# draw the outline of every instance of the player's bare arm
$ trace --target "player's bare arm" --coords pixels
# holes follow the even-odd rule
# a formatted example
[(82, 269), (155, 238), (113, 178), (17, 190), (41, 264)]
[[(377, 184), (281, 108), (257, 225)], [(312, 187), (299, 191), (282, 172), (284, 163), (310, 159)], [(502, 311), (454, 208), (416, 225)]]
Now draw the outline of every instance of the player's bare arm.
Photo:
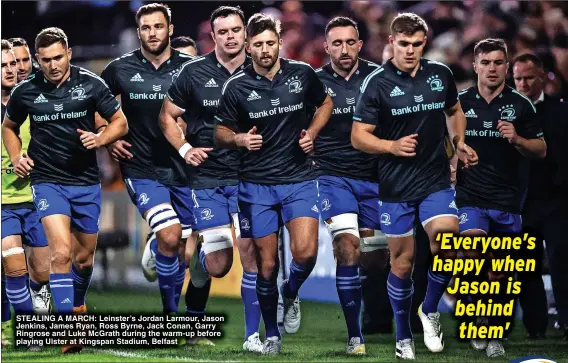
[(516, 148), (523, 156), (531, 158), (543, 158), (546, 156), (547, 146), (544, 138), (527, 139), (517, 134), (514, 124), (510, 122), (499, 120), (497, 128), (502, 135), (512, 144), (516, 147)]
[(456, 151), (458, 158), (464, 163), (464, 167), (475, 166), (478, 162), (478, 157), (476, 152), (464, 142), (465, 138), (466, 118), (459, 101), (455, 105), (443, 111), (446, 113), (446, 121), (448, 132)]
[(186, 161), (189, 164), (193, 166), (198, 166), (208, 158), (207, 153), (213, 149), (211, 148), (195, 148), (186, 142), (184, 134), (177, 121), (183, 114), (185, 112), (167, 98), (165, 98), (160, 112), (159, 121), (161, 129), (169, 143), (175, 148)]
[(34, 165), (33, 160), (26, 155), (22, 153), (22, 147), (21, 140), (18, 135), (20, 126), (11, 120), (6, 116), (2, 124), (2, 139), (9, 156), (15, 172), (19, 177), (24, 178), (29, 175)]
[(417, 156), (415, 150), (418, 143), (417, 134), (409, 135), (395, 141), (381, 139), (374, 135), (373, 133), (376, 127), (375, 125), (358, 122), (354, 122), (352, 127), (351, 140), (354, 148), (372, 154), (392, 154), (396, 156), (407, 157)]
[(315, 113), (310, 126), (307, 130), (303, 130), (301, 135), (299, 143), (305, 153), (310, 153), (313, 149), (313, 143), (321, 131), (325, 126), (329, 120), (332, 113), (333, 107), (333, 102), (329, 94), (324, 100), (322, 104), (318, 107)]
[(77, 131), (81, 134), (80, 138), (85, 148), (90, 149), (108, 145), (116, 141), (128, 133), (128, 124), (125, 116), (120, 107), (108, 120), (108, 126), (104, 128), (104, 130), (97, 134), (79, 129)]

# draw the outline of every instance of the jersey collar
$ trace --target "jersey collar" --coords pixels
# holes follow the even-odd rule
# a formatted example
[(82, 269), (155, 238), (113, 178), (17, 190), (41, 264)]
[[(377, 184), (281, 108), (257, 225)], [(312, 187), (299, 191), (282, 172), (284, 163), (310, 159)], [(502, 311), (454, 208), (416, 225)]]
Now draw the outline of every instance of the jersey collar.
[[(384, 67), (386, 68), (393, 73), (401, 77), (406, 78), (412, 78), (411, 73), (403, 71), (397, 68), (392, 61), (393, 59), (394, 58), (390, 58), (385, 64)], [(420, 58), (420, 66), (414, 78), (418, 78), (421, 73), (425, 68), (425, 62), (424, 58)]]
[[(270, 80), (256, 72), (252, 63), (252, 61), (249, 66), (245, 68), (245, 72), (246, 72), (252, 77), (257, 80), (263, 80), (263, 79), (270, 82)], [(288, 60), (284, 58), (281, 57), (279, 58), (280, 62), (280, 68), (279, 70), (272, 81), (273, 82), (277, 79), (282, 76), (282, 75), (288, 67), (289, 65)]]
[[(211, 63), (215, 65), (218, 69), (223, 70), (228, 74), (230, 74), (228, 70), (218, 61), (215, 51), (214, 50), (209, 53), (205, 55)], [(245, 55), (245, 59), (243, 63), (235, 70), (235, 73), (246, 68), (251, 62), (251, 58), (247, 55)]]
[[(504, 96), (510, 93), (512, 89), (508, 86), (507, 87), (506, 83), (503, 89), (499, 95), (493, 98), (492, 102), (496, 100), (502, 99)], [(480, 94), (479, 89), (477, 84), (475, 87), (475, 96), (477, 100), (483, 100), (485, 103), (485, 101), (481, 95)]]
[(137, 48), (134, 53), (141, 62), (146, 66), (155, 71), (158, 71), (168, 66), (179, 57), (180, 52), (172, 48), (171, 49), (171, 54), (169, 59), (162, 63), (158, 69), (155, 69), (151, 62), (147, 59), (146, 59), (142, 53), (140, 48)]
[[(322, 68), (335, 79), (338, 79), (346, 81), (345, 78), (340, 75), (333, 69), (331, 61), (322, 67)], [(358, 58), (358, 65), (356, 70), (351, 76), (349, 80), (350, 81), (352, 81), (358, 78), (361, 73), (367, 65), (364, 61), (361, 60), (361, 58)]]
[[(78, 76), (77, 75), (77, 69), (74, 65), (70, 65), (70, 74), (68, 78), (63, 82), (59, 88), (60, 89), (61, 89), (68, 87), (71, 83), (72, 79), (73, 79)], [(42, 72), (41, 73), (42, 77), (41, 76), (42, 80), (41, 82), (44, 88), (51, 90), (57, 89), (57, 85), (48, 80), (43, 72), (44, 71), (39, 70), (38, 73)]]

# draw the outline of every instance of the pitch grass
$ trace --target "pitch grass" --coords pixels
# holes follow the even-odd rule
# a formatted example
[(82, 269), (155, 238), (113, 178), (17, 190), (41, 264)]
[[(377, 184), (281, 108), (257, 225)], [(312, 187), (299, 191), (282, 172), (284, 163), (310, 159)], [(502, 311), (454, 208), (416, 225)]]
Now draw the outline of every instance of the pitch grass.
[[(394, 362), (394, 335), (371, 335), (366, 337), (367, 356), (361, 357), (352, 357), (345, 354), (346, 336), (346, 329), (340, 305), (309, 302), (302, 302), (302, 327), (296, 335), (283, 335), (283, 350), (279, 356), (264, 356), (242, 351), (244, 328), (242, 303), (239, 299), (221, 298), (211, 298), (208, 307), (208, 312), (226, 314), (227, 320), (223, 327), (224, 337), (215, 341), (216, 346), (187, 346), (156, 350), (123, 348), (115, 350), (88, 348), (78, 354), (63, 355), (57, 347), (46, 347), (42, 352), (32, 353), (25, 350), (9, 348), (2, 350), (2, 361), (9, 362), (152, 362), (257, 361), (335, 362), (358, 361), (381, 362)], [(524, 339), (524, 328), (518, 323), (513, 334), (505, 344), (506, 357), (488, 360), (484, 352), (476, 352), (466, 343), (455, 340), (455, 322), (450, 315), (441, 318), (446, 334), (444, 353), (432, 354), (425, 347), (420, 333), (415, 335), (417, 362), (506, 362), (516, 358), (532, 355), (546, 356), (557, 362), (568, 362), (568, 343), (560, 339), (560, 331), (549, 329), (548, 339), (543, 341), (532, 341)], [(100, 293), (92, 291), (88, 297), (90, 311), (100, 313), (160, 313), (161, 302), (158, 294), (122, 292), (108, 292)]]

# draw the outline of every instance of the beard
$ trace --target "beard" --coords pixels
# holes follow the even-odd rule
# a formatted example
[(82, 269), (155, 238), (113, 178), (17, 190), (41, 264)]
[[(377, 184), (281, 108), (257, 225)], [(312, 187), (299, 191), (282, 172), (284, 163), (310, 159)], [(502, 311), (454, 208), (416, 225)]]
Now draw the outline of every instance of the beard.
[[(332, 61), (335, 65), (335, 66), (344, 71), (349, 72), (352, 70), (356, 63), (356, 58), (352, 58), (351, 56), (348, 56), (344, 59), (340, 58), (336, 59), (332, 59)], [(341, 62), (343, 60), (347, 60), (347, 58), (349, 59), (349, 63)]]
[(274, 65), (277, 62), (279, 55), (277, 52), (274, 56), (270, 57), (270, 62), (265, 59), (263, 60), (264, 57), (254, 56), (253, 57), (254, 62), (259, 66), (265, 69), (270, 70)]
[(170, 37), (166, 37), (163, 41), (161, 41), (155, 49), (152, 49), (148, 42), (141, 41), (141, 45), (143, 49), (151, 54), (156, 55), (156, 56), (162, 54), (165, 50), (169, 44), (170, 39), (168, 38)]

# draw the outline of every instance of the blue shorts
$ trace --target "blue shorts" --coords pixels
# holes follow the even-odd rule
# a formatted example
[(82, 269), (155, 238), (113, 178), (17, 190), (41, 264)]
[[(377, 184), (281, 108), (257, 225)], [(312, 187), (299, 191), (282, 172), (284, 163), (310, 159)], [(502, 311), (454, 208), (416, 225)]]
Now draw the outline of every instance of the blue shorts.
[(40, 219), (52, 215), (59, 214), (68, 215), (71, 219), (71, 226), (80, 232), (88, 234), (98, 233), (99, 229), (99, 220), (101, 209), (101, 186), (98, 184), (87, 186), (66, 186), (49, 183), (42, 183), (31, 186), (32, 190), (33, 200)]
[(381, 230), (389, 237), (402, 237), (414, 235), (414, 229), (415, 217), (418, 216), (423, 226), (435, 218), (443, 216), (455, 216), (457, 219), (458, 211), (455, 199), (455, 189), (448, 188), (443, 190), (433, 193), (424, 198), (415, 201), (399, 203), (392, 203), (379, 201), (379, 207)]
[(1, 213), (2, 219), (2, 226), (1, 239), (13, 235), (21, 235), (23, 243), (31, 247), (45, 247), (49, 245), (42, 225), (36, 210), (32, 209), (2, 209)]
[(202, 189), (192, 190), (193, 205), (197, 230), (201, 231), (207, 229), (232, 224), (232, 219), (231, 215), (238, 212), (238, 185), (233, 186), (227, 186), (208, 189)]
[(465, 207), (459, 208), (459, 221), (460, 233), (471, 230), (481, 230), (487, 235), (490, 233), (517, 234), (522, 232), (522, 224), (521, 215), (497, 210), (479, 208), (478, 207)]
[(277, 232), (282, 224), (299, 217), (311, 217), (319, 221), (318, 196), (318, 188), (315, 180), (303, 182), (277, 185), (264, 185), (247, 182), (240, 182), (239, 187), (238, 201), (240, 210), (239, 217), (241, 234), (242, 238), (261, 238)]
[[(136, 179), (126, 178), (125, 181), (129, 195), (132, 201), (137, 207), (140, 213), (147, 221), (151, 229), (155, 233), (169, 226), (176, 224), (181, 224), (182, 228), (182, 238), (186, 238), (191, 235), (192, 229), (195, 225), (195, 219), (191, 209), (192, 201), (191, 189), (187, 186), (167, 186), (153, 180), (145, 179)], [(148, 211), (161, 204), (170, 204), (172, 208), (166, 207), (157, 209), (152, 211), (151, 214), (147, 214)]]
[(372, 182), (343, 177), (333, 176), (321, 176), (318, 181), (319, 191), (319, 197), (321, 216), (324, 221), (332, 217), (347, 213), (354, 213), (358, 215), (358, 224), (359, 230), (363, 228), (376, 230), (380, 229), (378, 207), (378, 184)]

